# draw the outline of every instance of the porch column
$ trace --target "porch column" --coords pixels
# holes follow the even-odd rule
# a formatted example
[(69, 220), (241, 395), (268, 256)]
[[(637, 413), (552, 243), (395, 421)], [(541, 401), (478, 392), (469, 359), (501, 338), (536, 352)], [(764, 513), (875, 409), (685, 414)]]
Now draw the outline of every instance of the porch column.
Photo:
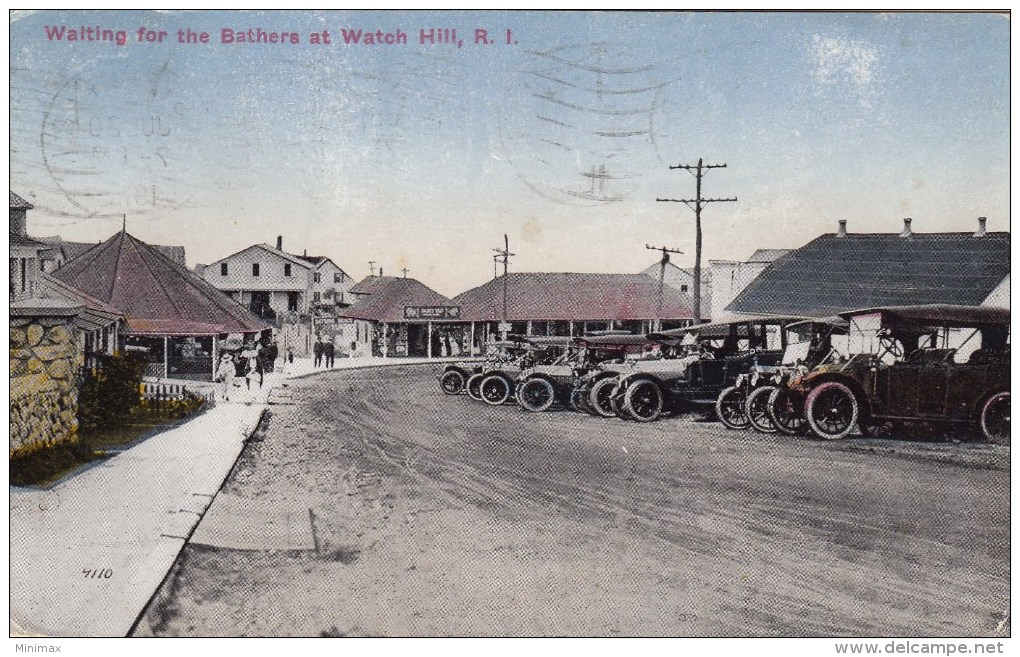
[(211, 352), (212, 356), (212, 378), (215, 379), (217, 371), (218, 343), (218, 336), (214, 335), (212, 338), (212, 348)]
[(427, 324), (427, 358), (432, 358), (432, 323), (430, 320)]
[(532, 324), (532, 320), (527, 320), (526, 325), (526, 334), (527, 336), (531, 336), (533, 334), (532, 330), (533, 328)]
[(385, 321), (382, 325), (383, 330), (382, 330), (381, 353), (383, 358), (387, 358), (388, 354), (389, 340), (388, 329), (388, 325)]
[(569, 337), (573, 338), (574, 334), (574, 324), (573, 320), (569, 320)]
[(164, 336), (164, 379), (169, 379), (168, 360), (168, 336)]
[(474, 356), (475, 338), (475, 323), (473, 320), (470, 324), (470, 338), (468, 354), (470, 356)]

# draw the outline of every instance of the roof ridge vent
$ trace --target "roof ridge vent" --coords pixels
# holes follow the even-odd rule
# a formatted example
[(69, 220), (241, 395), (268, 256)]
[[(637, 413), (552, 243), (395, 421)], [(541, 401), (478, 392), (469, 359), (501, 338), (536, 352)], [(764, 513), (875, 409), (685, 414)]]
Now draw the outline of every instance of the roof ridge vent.
[(908, 238), (912, 237), (912, 232), (911, 227), (912, 219), (908, 217), (903, 219), (903, 229), (899, 236), (904, 238)]
[(987, 218), (983, 216), (978, 218), (978, 230), (974, 233), (974, 237), (982, 237), (987, 234), (987, 230), (986, 226)]
[(838, 231), (836, 234), (836, 237), (847, 237), (847, 232), (846, 228), (847, 226), (847, 219), (841, 219), (838, 223), (839, 226)]

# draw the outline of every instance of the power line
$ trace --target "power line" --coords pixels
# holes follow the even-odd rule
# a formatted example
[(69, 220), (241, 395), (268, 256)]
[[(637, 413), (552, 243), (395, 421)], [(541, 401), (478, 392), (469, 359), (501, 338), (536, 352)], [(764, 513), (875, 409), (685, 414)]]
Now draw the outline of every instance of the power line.
[(702, 179), (708, 169), (725, 168), (727, 164), (704, 164), (703, 159), (699, 158), (697, 165), (682, 165), (670, 166), (669, 170), (683, 169), (696, 176), (696, 197), (692, 199), (675, 199), (657, 198), (656, 201), (663, 202), (679, 202), (685, 204), (695, 212), (696, 222), (696, 254), (694, 272), (694, 305), (693, 311), (695, 323), (700, 323), (702, 318), (701, 307), (701, 263), (702, 241), (701, 211), (706, 204), (720, 202), (736, 202), (738, 198), (702, 198)]

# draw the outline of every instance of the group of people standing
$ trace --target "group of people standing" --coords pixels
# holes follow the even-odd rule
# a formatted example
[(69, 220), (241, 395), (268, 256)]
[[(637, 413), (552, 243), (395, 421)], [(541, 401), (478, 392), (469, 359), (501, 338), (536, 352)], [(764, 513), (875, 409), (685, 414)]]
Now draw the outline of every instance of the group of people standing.
[(332, 340), (323, 340), (321, 336), (317, 336), (316, 341), (313, 348), (314, 362), (315, 367), (325, 366), (327, 368), (333, 368), (335, 363), (336, 348)]
[(254, 382), (259, 389), (263, 386), (265, 373), (275, 370), (275, 362), (279, 355), (278, 347), (275, 342), (265, 345), (256, 342), (245, 344), (241, 350), (236, 352), (223, 352), (214, 380), (224, 383), (223, 399), (228, 402), (234, 387), (240, 385), (239, 379), (244, 379), (246, 390), (250, 391)]

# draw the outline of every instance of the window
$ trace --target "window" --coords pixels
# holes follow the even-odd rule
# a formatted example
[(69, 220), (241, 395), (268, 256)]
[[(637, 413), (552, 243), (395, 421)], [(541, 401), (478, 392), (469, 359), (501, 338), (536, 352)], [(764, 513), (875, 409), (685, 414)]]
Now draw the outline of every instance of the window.
[(334, 283), (342, 283), (344, 274), (340, 272), (336, 273), (334, 273)]
[(297, 312), (299, 303), (300, 293), (291, 291), (293, 292), (288, 292), (288, 311)]
[(228, 274), (228, 263), (226, 262), (222, 262), (220, 268), (220, 272), (221, 276), (227, 276)]
[(285, 263), (284, 266), (284, 276), (289, 278), (292, 274), (292, 265), (289, 263)]
[(315, 273), (314, 274), (314, 282), (317, 283), (321, 282), (321, 273), (317, 272)]
[(252, 266), (252, 276), (257, 277), (260, 275), (260, 267), (259, 263), (253, 263)]

